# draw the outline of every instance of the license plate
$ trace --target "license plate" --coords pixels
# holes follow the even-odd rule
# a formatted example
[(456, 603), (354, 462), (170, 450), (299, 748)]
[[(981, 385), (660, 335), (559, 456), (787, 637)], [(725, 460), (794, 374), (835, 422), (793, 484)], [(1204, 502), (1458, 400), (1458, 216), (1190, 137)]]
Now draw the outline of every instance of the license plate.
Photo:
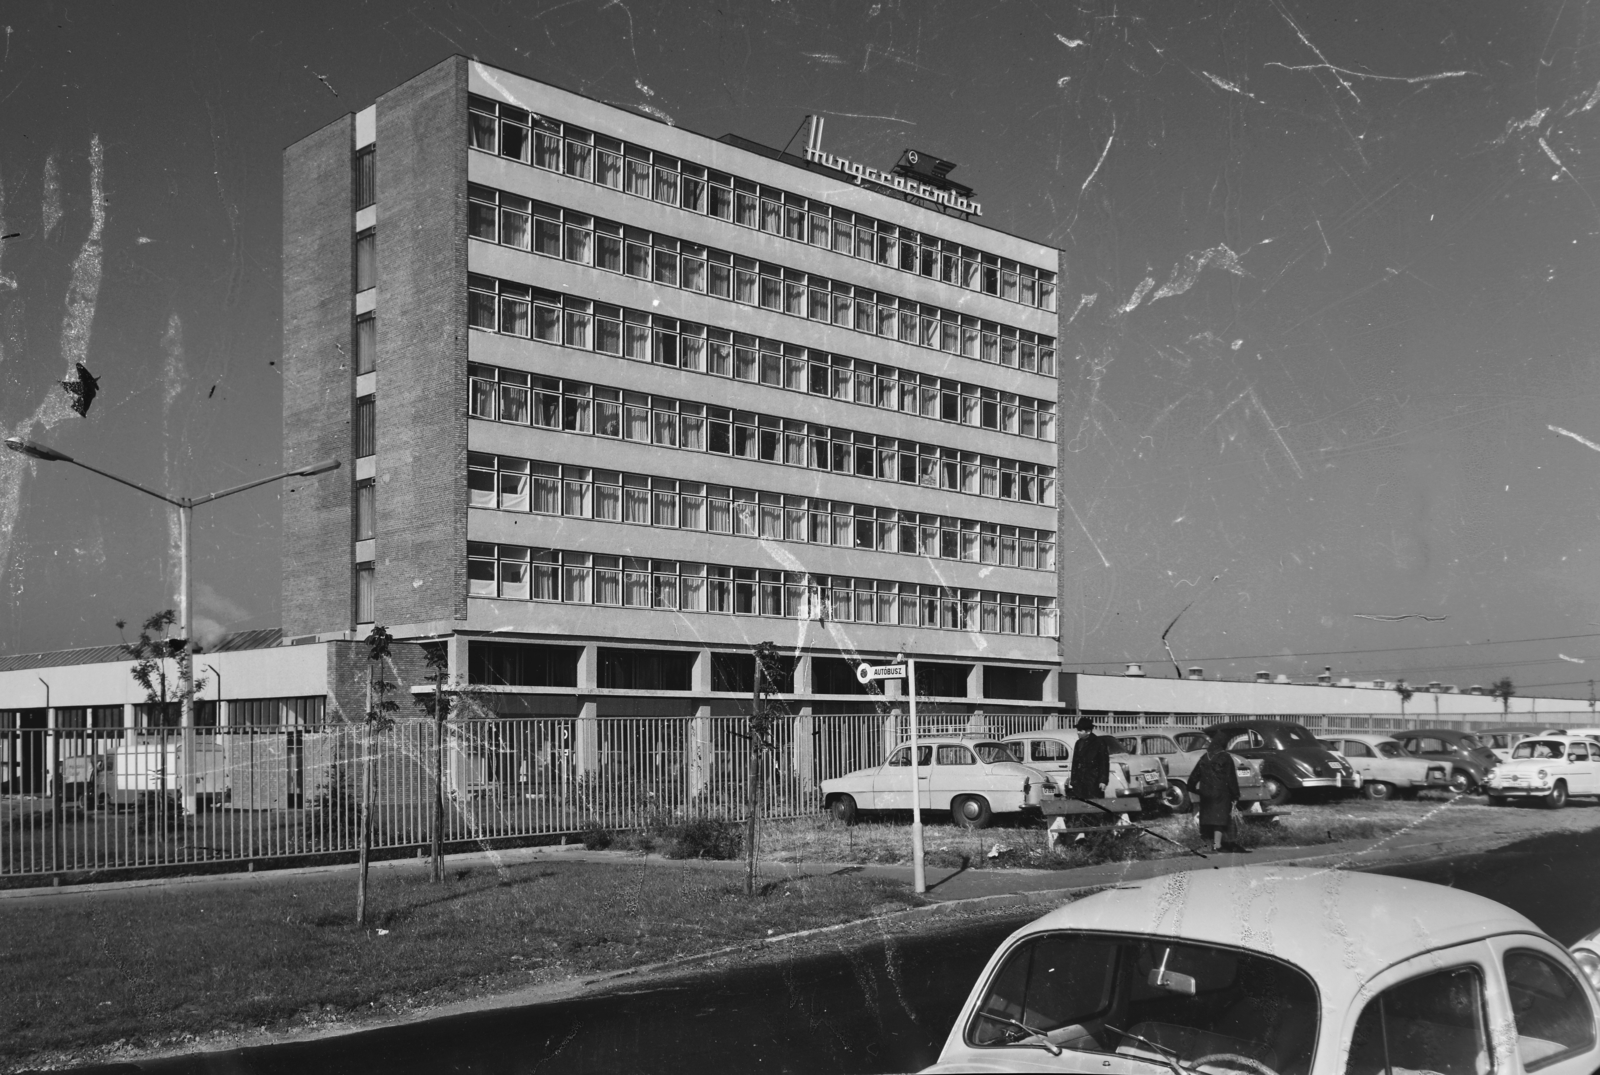
[(1158, 779), (1158, 774), (1151, 772), (1146, 772), (1142, 774), (1142, 778), (1145, 783), (1156, 783)]

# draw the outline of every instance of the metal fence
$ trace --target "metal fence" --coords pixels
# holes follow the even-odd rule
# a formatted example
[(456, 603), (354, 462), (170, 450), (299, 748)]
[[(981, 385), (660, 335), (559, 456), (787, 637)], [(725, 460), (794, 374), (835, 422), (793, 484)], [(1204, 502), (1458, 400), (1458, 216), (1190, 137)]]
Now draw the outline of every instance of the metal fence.
[[(444, 842), (458, 847), (578, 834), (589, 823), (616, 830), (643, 828), (696, 816), (743, 818), (751, 751), (744, 716), (694, 718), (491, 718), (448, 722), (441, 740), (432, 720), (406, 720), (381, 733), (348, 724), (197, 729), (187, 750), (179, 729), (0, 729), (0, 884), (38, 884), (55, 876), (352, 854), (359, 845), (359, 810), (364, 788), (370, 786), (375, 848), (390, 854), (431, 841), (436, 787), (445, 800)], [(820, 808), (820, 781), (879, 763), (910, 732), (905, 714), (788, 715), (775, 724), (773, 749), (762, 756), (760, 815), (773, 820), (814, 815)], [(919, 717), (921, 735), (998, 736), (1037, 729), (1049, 719), (1043, 714), (946, 714), (935, 711)], [(1140, 713), (1099, 716), (1104, 730), (1201, 727), (1221, 717)], [(1313, 730), (1397, 730), (1399, 717), (1347, 716), (1293, 717)], [(1541, 715), (1530, 727), (1590, 724), (1595, 719), (1587, 712)], [(1451, 725), (1463, 729), (1503, 723), (1486, 714)], [(192, 771), (193, 813), (184, 809), (185, 774)], [(1406, 717), (1405, 727), (1440, 722)]]

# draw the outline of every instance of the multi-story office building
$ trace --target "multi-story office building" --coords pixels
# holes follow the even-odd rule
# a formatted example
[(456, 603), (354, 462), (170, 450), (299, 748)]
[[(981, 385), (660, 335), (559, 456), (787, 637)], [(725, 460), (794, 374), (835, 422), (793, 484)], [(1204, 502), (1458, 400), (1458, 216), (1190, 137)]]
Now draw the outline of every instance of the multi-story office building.
[(285, 492), (284, 631), (289, 638), (346, 637), (380, 621), (398, 637), (451, 637), (453, 671), (503, 688), (504, 712), (682, 714), (730, 709), (750, 691), (752, 642), (770, 639), (793, 658), (792, 680), (779, 687), (820, 712), (865, 706), (854, 663), (903, 653), (924, 659), (920, 692), (969, 709), (1013, 710), (1057, 701), (1056, 438), (1059, 251), (982, 225), (973, 204), (924, 169), (912, 182), (862, 169), (819, 150), (790, 155), (734, 137), (710, 138), (455, 56), (290, 147), (285, 156), (285, 463), (344, 458), (350, 477)]

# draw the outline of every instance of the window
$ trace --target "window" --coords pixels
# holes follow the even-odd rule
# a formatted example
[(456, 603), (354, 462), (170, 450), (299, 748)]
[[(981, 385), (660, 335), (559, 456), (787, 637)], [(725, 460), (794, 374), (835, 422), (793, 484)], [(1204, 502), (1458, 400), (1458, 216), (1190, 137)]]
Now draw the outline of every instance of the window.
[(1479, 1075), (1492, 1069), (1481, 973), (1475, 965), (1436, 971), (1391, 987), (1366, 1004), (1354, 1029), (1346, 1071), (1363, 1073), (1415, 1069), (1445, 1075)]
[(375, 396), (367, 395), (358, 398), (355, 403), (354, 430), (355, 452), (356, 458), (375, 455)]
[(369, 228), (357, 233), (354, 240), (354, 268), (355, 280), (354, 291), (359, 292), (374, 287), (376, 282), (376, 262), (375, 229)]
[(1525, 1070), (1535, 1071), (1568, 1056), (1590, 1050), (1595, 1042), (1595, 1029), (1587, 989), (1563, 967), (1545, 954), (1526, 949), (1511, 949), (1504, 955), (1504, 966), (1516, 1029), (1518, 1053)]
[(937, 765), (976, 765), (977, 759), (966, 746), (940, 744), (937, 749)]
[(376, 340), (375, 314), (370, 313), (357, 316), (354, 327), (353, 346), (356, 374), (364, 374), (375, 370)]
[(354, 177), (355, 209), (360, 210), (375, 204), (375, 146), (370, 145), (356, 151), (354, 158)]
[(357, 482), (355, 488), (355, 540), (373, 539), (375, 531), (375, 483), (373, 479), (362, 479)]
[(370, 623), (375, 621), (374, 565), (371, 561), (355, 564), (354, 574), (355, 578), (355, 623)]

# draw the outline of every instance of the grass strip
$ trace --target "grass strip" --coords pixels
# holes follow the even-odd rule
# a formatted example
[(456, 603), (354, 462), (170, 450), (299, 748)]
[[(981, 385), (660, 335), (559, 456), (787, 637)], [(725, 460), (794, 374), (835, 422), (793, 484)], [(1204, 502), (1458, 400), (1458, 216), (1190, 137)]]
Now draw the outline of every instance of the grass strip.
[(729, 945), (904, 909), (924, 902), (904, 885), (847, 875), (826, 875), (766, 883), (753, 898), (744, 896), (742, 875), (691, 868), (653, 869), (642, 863), (545, 862), (452, 871), (442, 885), (429, 884), (420, 870), (375, 875), (366, 931), (353, 928), (354, 877), (267, 879), (190, 893), (82, 896), (7, 909), (0, 953), (0, 1067), (107, 1052), (135, 1051), (200, 1041), (212, 1033), (315, 1025), (383, 1014), (702, 953)]

